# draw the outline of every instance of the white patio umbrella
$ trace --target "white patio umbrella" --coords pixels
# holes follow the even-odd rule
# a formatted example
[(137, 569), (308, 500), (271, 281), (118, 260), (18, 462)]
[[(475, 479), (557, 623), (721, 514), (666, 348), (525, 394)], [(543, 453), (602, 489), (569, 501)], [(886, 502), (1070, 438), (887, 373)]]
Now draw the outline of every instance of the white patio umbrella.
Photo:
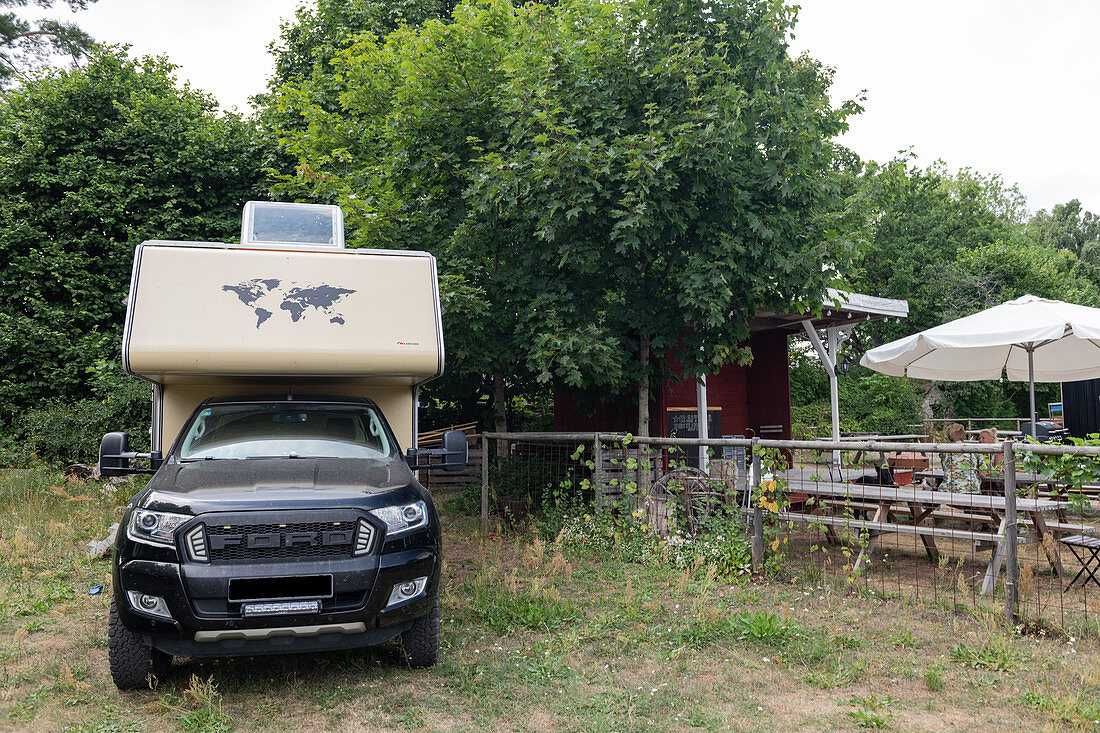
[(866, 352), (859, 363), (887, 375), (946, 381), (970, 381), (999, 379), (1004, 372), (1011, 381), (1029, 381), (1032, 426), (1036, 420), (1034, 383), (1074, 381), (1100, 377), (1100, 309), (1026, 295), (1020, 298), (889, 343)]

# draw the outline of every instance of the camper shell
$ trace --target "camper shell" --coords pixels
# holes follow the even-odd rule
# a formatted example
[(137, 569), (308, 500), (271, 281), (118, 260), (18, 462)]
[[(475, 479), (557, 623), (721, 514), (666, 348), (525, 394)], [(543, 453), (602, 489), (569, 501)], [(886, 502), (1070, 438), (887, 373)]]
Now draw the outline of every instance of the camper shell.
[(127, 506), (116, 539), (108, 650), (112, 674), (118, 687), (141, 687), (165, 672), (172, 656), (235, 656), (367, 646), (398, 638), (405, 660), (414, 665), (434, 664), (438, 649), (440, 529), (430, 495), (416, 479), (416, 469), (463, 467), (467, 443), (461, 434), (446, 435), (442, 449), (417, 450), (417, 389), (443, 372), (444, 354), (435, 260), (426, 252), (343, 249), (342, 217), (337, 207), (249, 202), (244, 210), (241, 244), (148, 241), (136, 247), (122, 348), (124, 369), (152, 383), (152, 424), (149, 453), (131, 452), (127, 435), (109, 432), (100, 445), (100, 470), (107, 476), (146, 471), (154, 476)]

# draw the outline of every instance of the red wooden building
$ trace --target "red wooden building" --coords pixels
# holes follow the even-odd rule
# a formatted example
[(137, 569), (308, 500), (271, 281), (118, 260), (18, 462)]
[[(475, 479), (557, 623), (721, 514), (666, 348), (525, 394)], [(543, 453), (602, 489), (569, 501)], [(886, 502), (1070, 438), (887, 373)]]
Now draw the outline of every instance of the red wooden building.
[[(749, 366), (728, 365), (706, 379), (706, 402), (709, 418), (709, 437), (740, 436), (779, 439), (791, 439), (791, 405), (788, 336), (813, 331), (812, 339), (817, 339), (817, 330), (826, 331), (826, 343), (817, 342), (833, 387), (835, 409), (835, 373), (832, 368), (835, 357), (829, 354), (825, 343), (831, 344), (834, 353), (845, 332), (862, 323), (893, 317), (905, 317), (908, 313), (907, 301), (831, 291), (836, 300), (828, 305), (822, 315), (761, 313), (748, 324), (753, 361)], [(561, 391), (555, 395), (554, 430), (561, 432), (638, 432), (636, 403), (633, 394), (609, 401), (585, 404), (573, 392)], [(698, 396), (696, 380), (672, 378), (657, 386), (651, 406), (651, 436), (698, 437)], [(669, 362), (670, 373), (678, 374), (677, 364)]]

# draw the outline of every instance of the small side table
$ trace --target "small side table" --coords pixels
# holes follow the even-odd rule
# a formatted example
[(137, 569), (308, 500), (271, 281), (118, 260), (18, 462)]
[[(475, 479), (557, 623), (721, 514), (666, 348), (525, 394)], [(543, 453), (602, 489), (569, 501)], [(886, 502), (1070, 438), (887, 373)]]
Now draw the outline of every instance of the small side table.
[(1100, 588), (1100, 582), (1095, 573), (1100, 570), (1100, 537), (1079, 534), (1061, 538), (1061, 543), (1067, 545), (1082, 565), (1081, 569), (1064, 590), (1067, 591), (1074, 586), (1083, 575), (1087, 574), (1081, 584), (1083, 588), (1090, 580)]

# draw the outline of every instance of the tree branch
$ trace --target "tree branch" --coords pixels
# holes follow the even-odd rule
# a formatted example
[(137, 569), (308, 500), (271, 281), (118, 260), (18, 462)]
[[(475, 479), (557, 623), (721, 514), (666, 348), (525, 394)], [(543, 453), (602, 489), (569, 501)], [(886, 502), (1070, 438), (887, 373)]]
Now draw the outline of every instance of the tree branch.
[(45, 30), (34, 30), (25, 32), (12, 37), (8, 42), (9, 45), (21, 39), (34, 36), (43, 35), (59, 36), (60, 35), (57, 31)]

